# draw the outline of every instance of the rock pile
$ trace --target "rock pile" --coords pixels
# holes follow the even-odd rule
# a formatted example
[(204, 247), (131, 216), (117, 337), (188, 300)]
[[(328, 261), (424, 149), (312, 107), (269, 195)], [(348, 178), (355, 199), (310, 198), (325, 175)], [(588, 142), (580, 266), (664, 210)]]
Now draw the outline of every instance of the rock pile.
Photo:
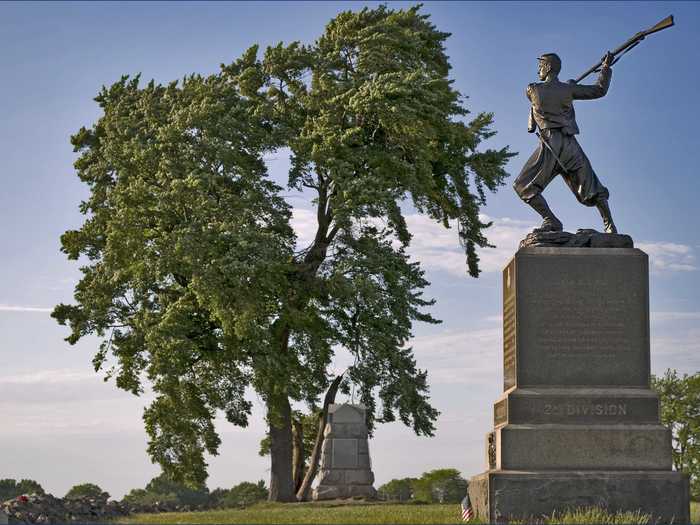
[(102, 498), (84, 497), (68, 499), (60, 499), (48, 494), (43, 495), (37, 494), (19, 496), (0, 504), (0, 510), (7, 514), (9, 523), (38, 523), (43, 524), (66, 523), (91, 523), (105, 521), (129, 514), (128, 508), (116, 501), (108, 501), (106, 497)]

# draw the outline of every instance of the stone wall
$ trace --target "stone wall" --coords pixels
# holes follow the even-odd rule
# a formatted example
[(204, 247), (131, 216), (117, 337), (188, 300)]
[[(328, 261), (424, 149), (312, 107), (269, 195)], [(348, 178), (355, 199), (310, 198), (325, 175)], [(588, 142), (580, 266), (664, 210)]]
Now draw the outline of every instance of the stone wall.
[(87, 523), (104, 522), (129, 513), (128, 509), (120, 503), (115, 501), (109, 501), (105, 498), (84, 497), (72, 499), (61, 499), (48, 494), (31, 494), (22, 496), (0, 503), (0, 523), (38, 523), (43, 524), (66, 523)]

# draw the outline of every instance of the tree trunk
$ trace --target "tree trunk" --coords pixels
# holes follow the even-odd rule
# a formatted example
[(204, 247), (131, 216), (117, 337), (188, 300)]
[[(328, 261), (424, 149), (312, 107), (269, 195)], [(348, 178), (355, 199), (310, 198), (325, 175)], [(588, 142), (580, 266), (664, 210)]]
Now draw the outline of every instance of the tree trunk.
[(342, 373), (336, 377), (327, 390), (325, 397), (322, 411), (319, 417), (319, 424), (313, 450), (309, 462), (309, 467), (299, 488), (296, 493), (296, 499), (299, 501), (308, 501), (310, 489), (317, 472), (324, 439), (324, 432), (328, 417), (328, 409), (329, 405), (335, 402), (335, 397), (344, 373)]
[(293, 446), (291, 408), (287, 397), (277, 399), (275, 405), (280, 409), (275, 413), (268, 407), (268, 417), (270, 441), (270, 455), (271, 461), (269, 501), (288, 502), (295, 501), (294, 487), (292, 477), (292, 452)]
[(303, 479), (305, 460), (305, 454), (303, 440), (303, 430), (301, 421), (297, 419), (292, 419), (292, 426), (293, 448), (292, 462), (293, 484), (295, 493), (300, 487)]

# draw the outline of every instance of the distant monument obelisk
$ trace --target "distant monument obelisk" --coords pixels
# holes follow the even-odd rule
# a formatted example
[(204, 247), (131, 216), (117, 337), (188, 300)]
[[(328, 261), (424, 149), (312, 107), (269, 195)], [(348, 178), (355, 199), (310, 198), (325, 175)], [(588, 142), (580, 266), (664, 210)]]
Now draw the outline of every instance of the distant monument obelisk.
[(365, 417), (365, 409), (364, 405), (342, 404), (330, 404), (329, 409), (328, 421), (325, 428), (320, 468), (317, 478), (318, 485), (313, 491), (312, 496), (313, 500), (339, 499), (360, 497), (371, 499), (376, 497), (376, 491), (373, 486), (374, 476), (372, 471), (368, 445), (368, 434)]

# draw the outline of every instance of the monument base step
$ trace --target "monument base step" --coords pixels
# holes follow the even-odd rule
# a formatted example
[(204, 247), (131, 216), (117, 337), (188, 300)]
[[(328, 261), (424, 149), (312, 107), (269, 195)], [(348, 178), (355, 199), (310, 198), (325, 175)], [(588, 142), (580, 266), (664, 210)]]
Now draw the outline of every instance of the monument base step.
[(658, 395), (649, 388), (622, 388), (558, 387), (530, 387), (528, 388), (514, 388), (504, 393), (494, 405), (494, 427), (506, 424), (582, 424), (586, 425), (605, 424), (659, 424), (659, 406)]
[(669, 471), (558, 471), (538, 472), (491, 470), (471, 478), (468, 489), (471, 503), (477, 518), (488, 523), (505, 522), (513, 520), (524, 520), (533, 521), (553, 513), (581, 507), (602, 506), (609, 512), (641, 511), (652, 516), (650, 523), (689, 523), (690, 514), (689, 501), (689, 481), (686, 474)]
[(496, 468), (502, 470), (534, 471), (549, 470), (671, 470), (672, 464), (670, 430), (661, 425), (564, 425), (560, 424), (542, 425), (509, 425), (496, 428)]
[(312, 491), (312, 498), (314, 501), (339, 499), (358, 498), (374, 499), (378, 496), (376, 490), (370, 485), (320, 485)]

